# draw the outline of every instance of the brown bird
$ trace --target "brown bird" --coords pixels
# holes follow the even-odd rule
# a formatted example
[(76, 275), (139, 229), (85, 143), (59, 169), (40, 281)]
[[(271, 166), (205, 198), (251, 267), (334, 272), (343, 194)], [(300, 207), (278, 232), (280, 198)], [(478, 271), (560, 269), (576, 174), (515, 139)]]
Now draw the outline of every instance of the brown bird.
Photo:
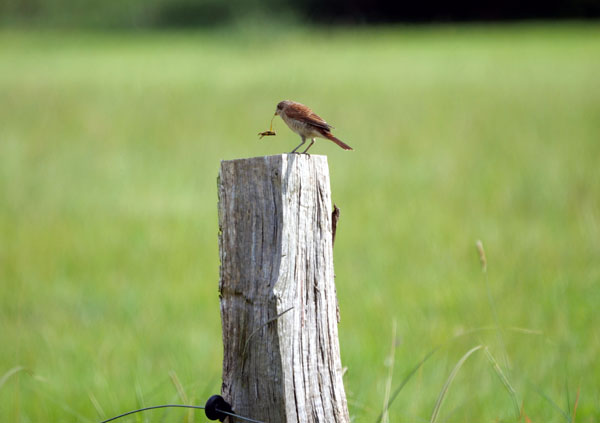
[(278, 103), (275, 113), (275, 115), (279, 115), (292, 131), (300, 135), (302, 142), (289, 154), (293, 153), (305, 143), (307, 138), (311, 138), (311, 144), (301, 153), (305, 154), (314, 143), (316, 137), (329, 139), (345, 150), (353, 150), (352, 148), (331, 134), (330, 130), (334, 128), (313, 112), (310, 108), (300, 103), (289, 100), (285, 100)]

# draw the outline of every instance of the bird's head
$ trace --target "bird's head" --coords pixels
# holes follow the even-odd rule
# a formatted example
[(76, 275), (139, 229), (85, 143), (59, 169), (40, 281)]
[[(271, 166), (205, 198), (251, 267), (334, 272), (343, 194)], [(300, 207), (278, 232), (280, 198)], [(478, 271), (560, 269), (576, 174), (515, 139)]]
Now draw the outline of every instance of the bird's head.
[(285, 108), (290, 104), (291, 104), (291, 101), (287, 100), (286, 100), (279, 102), (276, 107), (275, 115), (280, 115)]

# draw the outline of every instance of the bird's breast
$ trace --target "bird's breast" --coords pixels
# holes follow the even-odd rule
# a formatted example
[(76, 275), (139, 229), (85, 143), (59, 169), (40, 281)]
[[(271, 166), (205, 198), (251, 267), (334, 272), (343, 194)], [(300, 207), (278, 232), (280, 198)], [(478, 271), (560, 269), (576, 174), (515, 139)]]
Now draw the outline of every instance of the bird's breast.
[(300, 120), (290, 118), (284, 114), (281, 114), (282, 118), (291, 130), (303, 136), (308, 137), (314, 137), (320, 135), (315, 129), (314, 126)]

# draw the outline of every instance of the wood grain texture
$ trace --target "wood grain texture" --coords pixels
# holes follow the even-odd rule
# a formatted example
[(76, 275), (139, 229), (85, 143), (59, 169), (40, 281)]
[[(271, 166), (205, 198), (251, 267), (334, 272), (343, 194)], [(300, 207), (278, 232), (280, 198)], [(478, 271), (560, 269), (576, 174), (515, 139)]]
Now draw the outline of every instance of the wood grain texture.
[(224, 353), (222, 396), (232, 404), (236, 413), (269, 423), (314, 422), (350, 422), (343, 383), (338, 339), (332, 244), (332, 211), (327, 157), (285, 154), (221, 162), (219, 181), (219, 201), (220, 295)]

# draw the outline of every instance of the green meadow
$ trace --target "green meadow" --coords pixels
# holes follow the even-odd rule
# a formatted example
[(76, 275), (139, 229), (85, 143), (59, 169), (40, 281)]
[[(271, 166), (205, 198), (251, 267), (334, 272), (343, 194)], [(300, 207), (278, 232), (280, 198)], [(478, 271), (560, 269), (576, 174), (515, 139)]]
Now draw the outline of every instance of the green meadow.
[[(353, 422), (375, 422), (382, 410), (388, 383), (393, 391), (406, 381), (389, 408), (389, 422), (429, 422), (441, 391), (459, 360), (472, 348), (483, 345), (465, 360), (438, 408), (437, 422), (597, 422), (600, 415), (600, 26), (587, 23), (317, 29), (243, 28), (205, 32), (104, 32), (0, 30), (0, 422), (96, 422), (136, 408), (167, 403), (203, 404), (210, 395), (220, 392), (222, 350), (218, 292), (219, 267), (216, 181), (220, 160), (289, 152), (300, 141), (278, 117), (273, 123), (278, 136), (258, 140), (257, 133), (268, 129), (277, 101), (291, 99), (305, 103), (336, 127), (334, 133), (356, 150), (348, 153), (327, 140), (318, 140), (310, 153), (328, 155), (333, 199), (341, 211), (334, 253), (341, 321), (339, 327), (345, 386)], [(205, 422), (204, 413), (166, 408), (131, 416), (120, 422)], [(481, 240), (487, 256), (487, 272), (483, 273), (475, 241)]]

